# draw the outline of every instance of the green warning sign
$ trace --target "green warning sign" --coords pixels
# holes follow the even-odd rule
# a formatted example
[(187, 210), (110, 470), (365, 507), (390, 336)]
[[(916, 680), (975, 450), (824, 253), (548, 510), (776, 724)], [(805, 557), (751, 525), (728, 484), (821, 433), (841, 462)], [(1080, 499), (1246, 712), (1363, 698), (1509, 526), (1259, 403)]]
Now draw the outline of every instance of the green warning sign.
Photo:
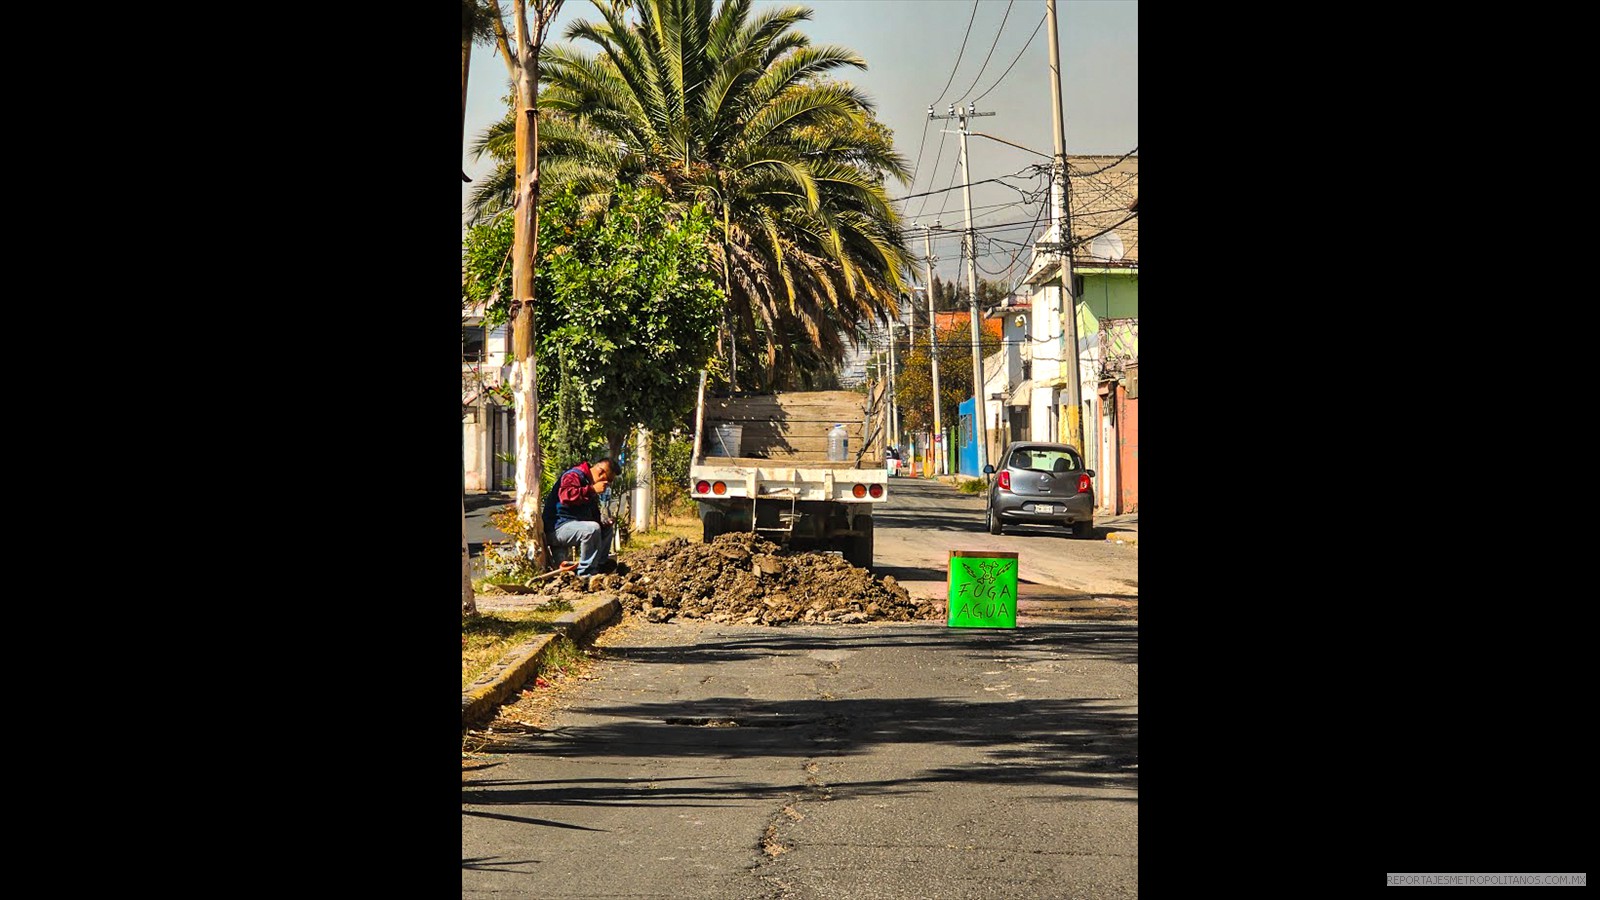
[(1014, 552), (951, 551), (949, 559), (948, 600), (948, 627), (1016, 628), (1018, 554)]

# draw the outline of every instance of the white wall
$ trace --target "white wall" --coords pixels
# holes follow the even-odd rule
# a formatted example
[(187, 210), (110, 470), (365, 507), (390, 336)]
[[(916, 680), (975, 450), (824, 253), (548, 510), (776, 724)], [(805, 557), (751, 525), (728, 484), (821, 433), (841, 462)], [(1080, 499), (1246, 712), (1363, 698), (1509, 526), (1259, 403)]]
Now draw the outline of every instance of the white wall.
[(1046, 383), (1058, 377), (1060, 370), (1059, 355), (1061, 320), (1059, 309), (1061, 291), (1059, 280), (1035, 286), (1030, 324), (1033, 357), (1032, 372), (1034, 387), (1030, 402), (1030, 433), (1036, 440), (1055, 441), (1060, 436), (1051, 427), (1051, 407), (1055, 393)]
[[(489, 417), (502, 414), (495, 406), (479, 406), (474, 421), (469, 421), (469, 416), (463, 416), (462, 433), (463, 458), (466, 489), (470, 491), (497, 490), (497, 470), (505, 467), (494, 462), (490, 445), (492, 434)], [(501, 365), (506, 355), (511, 352), (511, 328), (504, 324), (490, 330), (485, 342), (485, 361), (480, 373), (485, 387), (490, 388), (500, 385), (509, 374), (509, 367)], [(463, 363), (463, 385), (469, 384), (473, 366)], [(481, 317), (464, 320), (463, 325), (481, 325)]]
[(485, 412), (481, 408), (476, 411), (476, 423), (470, 420), (474, 418), (471, 414), (463, 416), (462, 445), (464, 466), (465, 488), (469, 491), (479, 491), (486, 490), (485, 484), (488, 474), (484, 452), (485, 444), (484, 435), (487, 429)]

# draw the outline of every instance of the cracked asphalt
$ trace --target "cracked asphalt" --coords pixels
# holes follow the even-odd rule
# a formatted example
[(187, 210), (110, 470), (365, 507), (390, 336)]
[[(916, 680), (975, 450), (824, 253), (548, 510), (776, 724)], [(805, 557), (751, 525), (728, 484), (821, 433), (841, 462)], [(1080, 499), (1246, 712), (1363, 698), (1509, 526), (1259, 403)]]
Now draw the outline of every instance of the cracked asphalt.
[(553, 898), (782, 898), (1116, 898), (1137, 896), (1137, 622), (1042, 623), (1011, 630), (966, 630), (925, 623), (779, 628), (629, 620), (602, 633), (589, 677), (565, 686), (556, 709), (520, 733), (505, 734), (463, 769), (462, 895)]

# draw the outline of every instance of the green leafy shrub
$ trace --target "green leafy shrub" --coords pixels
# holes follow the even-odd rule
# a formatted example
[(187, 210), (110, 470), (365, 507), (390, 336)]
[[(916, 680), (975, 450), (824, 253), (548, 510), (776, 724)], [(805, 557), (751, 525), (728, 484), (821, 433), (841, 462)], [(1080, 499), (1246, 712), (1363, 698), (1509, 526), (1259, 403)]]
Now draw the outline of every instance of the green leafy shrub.
[(688, 514), (694, 510), (694, 503), (690, 498), (688, 480), (692, 449), (692, 436), (677, 431), (653, 434), (651, 443), (652, 457), (652, 474), (655, 485), (655, 499), (661, 513), (671, 515)]

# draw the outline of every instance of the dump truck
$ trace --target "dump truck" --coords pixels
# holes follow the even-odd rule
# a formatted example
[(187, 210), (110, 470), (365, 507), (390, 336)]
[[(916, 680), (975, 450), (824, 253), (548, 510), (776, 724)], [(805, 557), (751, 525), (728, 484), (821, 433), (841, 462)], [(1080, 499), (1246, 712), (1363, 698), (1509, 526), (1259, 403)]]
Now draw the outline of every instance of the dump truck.
[[(873, 559), (873, 511), (888, 500), (881, 389), (870, 395), (848, 391), (786, 392), (707, 397), (703, 377), (696, 412), (695, 442), (689, 473), (691, 497), (698, 503), (706, 543), (726, 532), (749, 531), (785, 546), (839, 552), (852, 564), (870, 569)], [(830, 459), (830, 433), (843, 424), (845, 460)]]

